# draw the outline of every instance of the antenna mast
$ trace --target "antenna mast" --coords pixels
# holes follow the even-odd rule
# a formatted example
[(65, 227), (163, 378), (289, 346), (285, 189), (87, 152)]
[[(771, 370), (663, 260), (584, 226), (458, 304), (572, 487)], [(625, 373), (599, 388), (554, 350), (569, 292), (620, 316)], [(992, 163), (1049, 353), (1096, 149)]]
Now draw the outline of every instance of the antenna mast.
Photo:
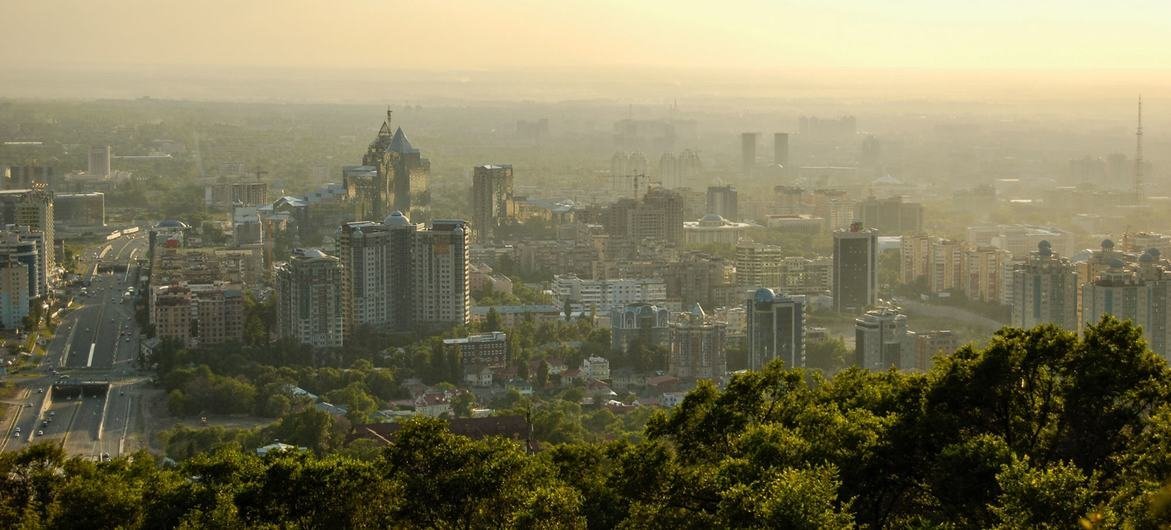
[(1140, 94), (1138, 101), (1138, 119), (1136, 133), (1135, 179), (1134, 186), (1135, 199), (1136, 204), (1141, 203), (1143, 199), (1142, 190), (1142, 182), (1144, 161), (1143, 160), (1143, 137), (1142, 114), (1142, 98)]

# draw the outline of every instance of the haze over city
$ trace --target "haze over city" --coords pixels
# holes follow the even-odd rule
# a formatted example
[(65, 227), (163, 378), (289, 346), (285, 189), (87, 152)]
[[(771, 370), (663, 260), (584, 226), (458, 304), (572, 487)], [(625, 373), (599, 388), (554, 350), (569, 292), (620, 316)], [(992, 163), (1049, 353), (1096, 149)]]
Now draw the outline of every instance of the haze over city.
[(1148, 1), (630, 1), (0, 0), (5, 45), (0, 46), (0, 528), (1171, 528), (1171, 97), (1171, 3)]

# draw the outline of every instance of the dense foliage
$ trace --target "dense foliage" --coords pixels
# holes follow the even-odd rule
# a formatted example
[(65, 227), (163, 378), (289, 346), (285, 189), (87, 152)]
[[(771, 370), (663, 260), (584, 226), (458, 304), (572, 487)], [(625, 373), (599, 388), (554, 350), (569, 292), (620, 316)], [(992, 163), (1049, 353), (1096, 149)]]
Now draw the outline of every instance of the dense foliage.
[(498, 439), (473, 440), (448, 433), (442, 420), (412, 420), (385, 445), (350, 445), (324, 454), (284, 454), (263, 459), (233, 449), (197, 455), (170, 468), (146, 454), (101, 464), (66, 459), (58, 450), (43, 446), (0, 456), (0, 525), (7, 527), (314, 527), (771, 528), (1076, 528), (1111, 527), (1156, 528), (1171, 524), (1171, 499), (1166, 484), (1171, 472), (1171, 375), (1165, 362), (1146, 349), (1138, 329), (1108, 318), (1079, 336), (1051, 327), (1000, 330), (984, 348), (966, 347), (938, 361), (930, 374), (844, 370), (828, 380), (816, 372), (785, 369), (777, 364), (735, 377), (725, 389), (702, 383), (674, 411), (651, 418), (644, 438), (546, 444), (534, 454), (517, 441)]

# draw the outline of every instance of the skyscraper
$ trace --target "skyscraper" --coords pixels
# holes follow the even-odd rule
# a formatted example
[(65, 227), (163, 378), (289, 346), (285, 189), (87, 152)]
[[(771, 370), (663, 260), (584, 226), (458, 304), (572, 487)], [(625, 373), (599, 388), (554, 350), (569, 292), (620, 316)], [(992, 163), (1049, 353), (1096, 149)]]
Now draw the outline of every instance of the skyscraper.
[(873, 229), (863, 229), (861, 223), (854, 222), (848, 231), (844, 230), (835, 231), (833, 235), (833, 309), (838, 312), (861, 313), (877, 302), (877, 231)]
[(1075, 331), (1079, 329), (1077, 315), (1077, 298), (1078, 278), (1074, 266), (1067, 260), (1054, 253), (1048, 241), (1040, 241), (1037, 249), (1024, 264), (1017, 266), (1013, 273), (1012, 302), (1012, 320), (1010, 324), (1017, 327), (1030, 328), (1040, 324), (1052, 323), (1066, 329)]
[(913, 368), (917, 364), (914, 359), (915, 355), (908, 340), (906, 316), (888, 307), (867, 312), (855, 320), (855, 361), (858, 366), (873, 370), (885, 370), (891, 367), (902, 368)]
[(54, 215), (53, 194), (39, 186), (33, 189), (0, 191), (0, 224), (26, 226), (33, 231), (40, 232), (44, 240), (42, 267), (46, 283), (52, 283), (56, 268), (54, 241)]
[(88, 162), (87, 173), (91, 176), (106, 177), (110, 176), (112, 172), (111, 165), (112, 152), (110, 146), (91, 146), (88, 155)]
[(282, 338), (321, 348), (337, 348), (344, 344), (344, 327), (341, 291), (342, 267), (339, 259), (325, 254), (317, 249), (294, 249), (290, 260), (276, 270), (277, 322), (277, 334)]
[(511, 165), (503, 164), (499, 165), (481, 165), (473, 168), (473, 191), (472, 196), (473, 218), (473, 231), (476, 241), (481, 242), (491, 241), (495, 235), (495, 230), (501, 223), (512, 215), (513, 206), (513, 169)]
[(408, 331), (411, 325), (413, 246), (415, 227), (401, 212), (394, 212), (381, 223), (367, 221), (346, 223), (340, 229), (338, 242), (339, 258), (343, 267), (341, 274), (341, 293), (346, 332), (351, 334), (365, 326), (392, 331)]
[(371, 182), (361, 181), (359, 199), (370, 202), (369, 215), (377, 220), (391, 211), (400, 211), (417, 219), (429, 218), (430, 195), (429, 182), (430, 161), (422, 157), (419, 149), (413, 147), (400, 126), (391, 133), (391, 111), (387, 110), (387, 118), (363, 158), (363, 165), (376, 168), (376, 173)]
[(746, 132), (741, 134), (741, 153), (742, 163), (741, 172), (742, 176), (749, 177), (753, 175), (754, 170), (756, 163), (756, 148), (758, 133), (752, 132)]
[(774, 133), (774, 164), (781, 166), (787, 170), (789, 166), (789, 133), (778, 133)]
[(413, 304), (414, 326), (420, 329), (440, 329), (470, 323), (470, 294), (469, 283), (470, 265), (468, 249), (469, 237), (467, 222), (460, 220), (434, 220), (428, 228), (415, 232), (412, 258)]
[(768, 288), (760, 288), (746, 304), (747, 324), (747, 360), (749, 369), (759, 369), (773, 359), (781, 359), (788, 368), (804, 366), (804, 297), (780, 295)]

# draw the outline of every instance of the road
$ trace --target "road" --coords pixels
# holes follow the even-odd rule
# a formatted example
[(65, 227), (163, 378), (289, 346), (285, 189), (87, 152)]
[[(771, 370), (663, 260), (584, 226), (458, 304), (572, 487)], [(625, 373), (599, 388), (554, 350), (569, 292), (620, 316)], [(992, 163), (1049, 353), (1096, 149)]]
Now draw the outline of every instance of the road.
[(131, 303), (122, 301), (123, 295), (136, 279), (127, 272), (98, 272), (98, 263), (127, 265), (146, 252), (146, 235), (140, 233), (107, 242), (83, 253), (81, 270), (89, 271), (87, 296), (75, 289), (74, 307), (63, 314), (54, 337), (46, 346), (47, 352), (39, 369), (44, 375), (23, 381), (15, 399), (7, 402), (9, 412), (0, 428), (5, 437), (0, 442), (0, 450), (18, 450), (33, 442), (48, 441), (61, 444), (68, 454), (97, 457), (105, 453), (114, 456), (138, 449), (124, 441), (142, 427), (136, 423), (141, 405), (139, 390), (147, 378), (136, 373), (134, 363), (137, 357), (139, 335)]

